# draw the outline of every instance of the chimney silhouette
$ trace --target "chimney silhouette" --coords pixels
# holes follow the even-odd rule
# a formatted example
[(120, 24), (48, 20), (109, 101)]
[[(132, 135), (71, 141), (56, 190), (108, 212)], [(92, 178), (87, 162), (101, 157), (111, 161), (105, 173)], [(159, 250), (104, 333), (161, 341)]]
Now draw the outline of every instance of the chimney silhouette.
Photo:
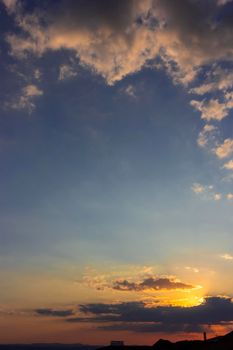
[(207, 337), (206, 332), (203, 332), (204, 342), (208, 341), (207, 340)]

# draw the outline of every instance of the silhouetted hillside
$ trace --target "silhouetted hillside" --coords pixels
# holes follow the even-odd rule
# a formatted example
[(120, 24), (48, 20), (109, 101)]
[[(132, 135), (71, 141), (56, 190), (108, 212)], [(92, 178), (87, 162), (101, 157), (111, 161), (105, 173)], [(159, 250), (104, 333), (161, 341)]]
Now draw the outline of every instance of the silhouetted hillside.
[(105, 347), (97, 350), (104, 350), (102, 349), (109, 350), (233, 350), (233, 331), (223, 336), (217, 337), (209, 339), (206, 341), (197, 340), (191, 341), (179, 341), (175, 343), (171, 342), (167, 340), (161, 339), (152, 346), (116, 346), (118, 347), (111, 346)]
[(51, 343), (34, 343), (32, 344), (8, 344), (0, 345), (0, 350), (94, 350), (100, 347), (99, 345), (95, 345), (75, 344), (71, 344)]
[(150, 346), (126, 346), (128, 345), (120, 346), (109, 346), (103, 347), (91, 345), (77, 344), (61, 344), (57, 343), (53, 344), (47, 344), (41, 343), (37, 344), (10, 344), (0, 345), (0, 350), (97, 350), (95, 349), (102, 350), (233, 350), (233, 331), (225, 335), (209, 339), (206, 341), (195, 340), (193, 341), (179, 341), (174, 343), (167, 340), (161, 339), (157, 341), (154, 345)]

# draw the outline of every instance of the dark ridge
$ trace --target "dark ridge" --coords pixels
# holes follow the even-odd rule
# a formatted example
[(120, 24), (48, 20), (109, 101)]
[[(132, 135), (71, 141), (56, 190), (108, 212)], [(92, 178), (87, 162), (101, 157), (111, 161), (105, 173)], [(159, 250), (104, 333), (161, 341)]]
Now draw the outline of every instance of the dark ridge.
[(174, 343), (167, 340), (161, 339), (157, 341), (154, 345), (150, 346), (139, 346), (133, 345), (129, 346), (125, 345), (113, 345), (102, 347), (98, 345), (68, 344), (53, 343), (53, 344), (40, 343), (28, 344), (5, 344), (0, 345), (0, 350), (65, 350), (125, 350), (233, 350), (233, 331), (225, 335), (208, 339), (205, 341), (198, 340), (190, 341), (179, 341)]
[(225, 335), (217, 337), (211, 338), (205, 341), (197, 340), (190, 341), (184, 340), (186, 341), (179, 341), (174, 343), (167, 340), (161, 339), (156, 342), (153, 346), (109, 346), (98, 349), (99, 350), (156, 350), (233, 350), (233, 331)]

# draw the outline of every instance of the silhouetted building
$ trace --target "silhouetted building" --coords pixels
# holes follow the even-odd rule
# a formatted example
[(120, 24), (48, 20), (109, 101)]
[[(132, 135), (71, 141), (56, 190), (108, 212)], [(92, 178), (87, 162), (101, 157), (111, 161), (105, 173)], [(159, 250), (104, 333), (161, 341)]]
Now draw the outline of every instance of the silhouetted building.
[(110, 345), (113, 346), (124, 346), (124, 341), (118, 340), (114, 340), (112, 341), (111, 341)]

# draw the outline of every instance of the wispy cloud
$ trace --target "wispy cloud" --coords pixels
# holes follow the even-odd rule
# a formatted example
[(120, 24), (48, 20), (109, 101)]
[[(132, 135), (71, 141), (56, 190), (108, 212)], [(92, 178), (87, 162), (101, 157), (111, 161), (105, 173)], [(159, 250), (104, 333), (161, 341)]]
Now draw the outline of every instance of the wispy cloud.
[(197, 142), (200, 147), (205, 147), (209, 142), (213, 142), (215, 141), (215, 137), (217, 129), (217, 127), (213, 125), (209, 124), (206, 124), (200, 132), (198, 136)]
[(61, 310), (48, 308), (39, 308), (34, 310), (34, 311), (37, 315), (44, 316), (61, 317), (66, 317), (74, 315), (74, 311), (69, 309), (65, 310)]
[(193, 187), (191, 188), (194, 193), (199, 194), (204, 193), (206, 190), (206, 188), (202, 185), (199, 183), (195, 183), (191, 186)]
[(220, 256), (220, 257), (225, 260), (232, 261), (233, 260), (233, 256), (227, 253), (223, 254)]
[(28, 111), (30, 113), (34, 110), (35, 106), (35, 99), (43, 95), (43, 91), (36, 86), (37, 85), (29, 84), (24, 87), (19, 95), (13, 98), (8, 102), (7, 101), (6, 105), (8, 108), (17, 109), (17, 110), (24, 109)]
[(73, 66), (72, 65), (64, 64), (59, 67), (59, 74), (58, 79), (61, 80), (65, 80), (73, 78), (77, 76), (77, 72)]
[(123, 89), (122, 88), (122, 92), (130, 97), (135, 98), (136, 98), (136, 91), (135, 87), (131, 84), (130, 84), (127, 86)]
[(191, 271), (195, 273), (199, 273), (199, 269), (195, 267), (186, 266), (185, 269), (189, 271)]

